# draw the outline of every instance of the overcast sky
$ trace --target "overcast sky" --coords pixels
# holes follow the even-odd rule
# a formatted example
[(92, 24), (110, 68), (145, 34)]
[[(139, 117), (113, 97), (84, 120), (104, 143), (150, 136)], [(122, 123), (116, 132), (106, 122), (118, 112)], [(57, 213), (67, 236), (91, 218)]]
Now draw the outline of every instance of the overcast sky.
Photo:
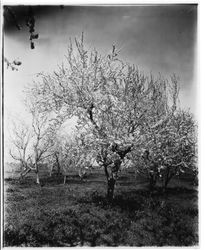
[(8, 14), (4, 24), (4, 56), (9, 60), (19, 59), (23, 64), (19, 67), (19, 71), (13, 71), (5, 67), (4, 74), (4, 96), (5, 118), (13, 114), (17, 114), (26, 119), (27, 114), (22, 103), (24, 86), (32, 83), (36, 73), (43, 71), (45, 72), (54, 70), (64, 60), (69, 37), (79, 36), (83, 30), (85, 34), (85, 39), (88, 47), (94, 47), (102, 53), (108, 53), (113, 43), (122, 48), (121, 56), (125, 61), (136, 64), (143, 72), (158, 74), (158, 72), (169, 78), (172, 73), (176, 73), (180, 78), (181, 88), (180, 101), (182, 107), (189, 108), (196, 115), (196, 63), (197, 9), (196, 5), (166, 5), (138, 6), (134, 6), (69, 6), (62, 8), (58, 6), (47, 7), (43, 6), (33, 8), (36, 19), (35, 29), (39, 34), (39, 38), (35, 43), (35, 49), (31, 50), (30, 48), (28, 27), (25, 24), (25, 13), (29, 7), (12, 7), (18, 21), (22, 26), (20, 32), (15, 26), (11, 18)]

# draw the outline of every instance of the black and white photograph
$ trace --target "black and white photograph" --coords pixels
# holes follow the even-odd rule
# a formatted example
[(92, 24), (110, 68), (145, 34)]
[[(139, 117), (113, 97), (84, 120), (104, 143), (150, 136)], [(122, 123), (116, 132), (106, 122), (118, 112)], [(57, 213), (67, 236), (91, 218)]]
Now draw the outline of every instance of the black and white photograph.
[(1, 170), (2, 198), (2, 247), (139, 247), (199, 247), (199, 174), (199, 112), (197, 96), (198, 76), (197, 55), (198, 21), (198, 3), (173, 4), (169, 3), (141, 4), (75, 4), (74, 2), (61, 5), (56, 1), (40, 5), (33, 2), (26, 4), (16, 1), (16, 4), (2, 4), (2, 10), (2, 134)]

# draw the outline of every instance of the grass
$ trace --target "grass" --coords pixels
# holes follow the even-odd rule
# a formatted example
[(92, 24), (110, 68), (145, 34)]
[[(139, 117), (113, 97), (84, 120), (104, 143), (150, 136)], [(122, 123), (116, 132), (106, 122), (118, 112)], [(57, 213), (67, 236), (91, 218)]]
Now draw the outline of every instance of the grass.
[(154, 192), (150, 193), (147, 187), (147, 180), (140, 177), (136, 179), (131, 171), (122, 173), (115, 190), (115, 198), (112, 204), (109, 204), (105, 198), (106, 192), (106, 184), (104, 175), (102, 171), (96, 171), (87, 177), (86, 182), (81, 182), (74, 172), (68, 177), (66, 185), (63, 185), (63, 177), (49, 177), (46, 172), (41, 173), (42, 187), (35, 184), (35, 176), (30, 175), (23, 180), (11, 179), (7, 178), (5, 181), (5, 189), (4, 246), (27, 246), (32, 247), (41, 246), (51, 246), (55, 247), (66, 246), (192, 246), (198, 244), (198, 197), (197, 190), (194, 189), (189, 178), (176, 179), (171, 182), (168, 190), (164, 194), (159, 187)]

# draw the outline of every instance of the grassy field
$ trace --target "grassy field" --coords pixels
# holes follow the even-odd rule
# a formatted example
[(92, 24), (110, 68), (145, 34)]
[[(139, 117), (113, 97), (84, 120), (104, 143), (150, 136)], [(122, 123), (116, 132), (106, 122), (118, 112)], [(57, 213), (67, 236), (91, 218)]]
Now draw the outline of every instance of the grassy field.
[(147, 180), (141, 177), (135, 178), (132, 171), (126, 172), (122, 172), (115, 190), (115, 198), (112, 205), (107, 203), (105, 198), (106, 192), (106, 184), (103, 172), (99, 170), (92, 173), (86, 178), (84, 182), (80, 181), (76, 173), (71, 173), (67, 180), (66, 185), (63, 185), (63, 177), (49, 177), (47, 172), (41, 173), (42, 186), (35, 185), (35, 176), (31, 174), (24, 179), (20, 181), (14, 178), (6, 178), (4, 184), (5, 190), (4, 201), (4, 246), (27, 246), (31, 247), (38, 246), (140, 246), (190, 246), (198, 244), (198, 195), (189, 178), (174, 179), (170, 184), (168, 189), (164, 194), (159, 188), (154, 192), (150, 193), (147, 187)]

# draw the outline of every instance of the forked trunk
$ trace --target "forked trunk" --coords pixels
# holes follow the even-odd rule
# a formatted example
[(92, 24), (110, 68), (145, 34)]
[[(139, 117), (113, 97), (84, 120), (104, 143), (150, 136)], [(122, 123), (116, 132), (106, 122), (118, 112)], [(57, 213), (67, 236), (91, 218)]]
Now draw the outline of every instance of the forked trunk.
[(21, 180), (22, 179), (32, 170), (29, 168), (24, 170), (23, 170), (20, 175)]

